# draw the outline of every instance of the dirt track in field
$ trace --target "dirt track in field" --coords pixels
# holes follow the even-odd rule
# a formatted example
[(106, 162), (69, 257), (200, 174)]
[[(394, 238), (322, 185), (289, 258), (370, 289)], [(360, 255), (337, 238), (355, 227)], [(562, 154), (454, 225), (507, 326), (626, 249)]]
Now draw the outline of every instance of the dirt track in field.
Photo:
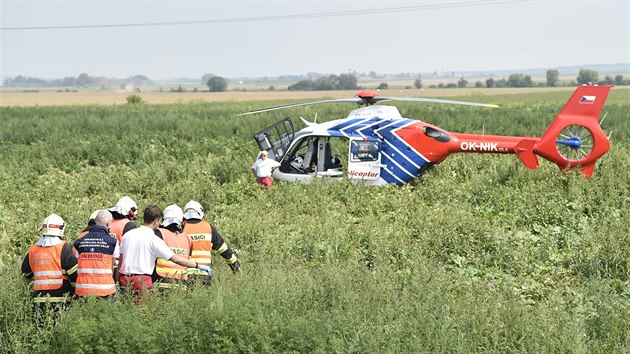
[[(325, 98), (346, 98), (354, 95), (356, 91), (234, 91), (218, 93), (202, 92), (186, 92), (182, 93), (166, 92), (142, 92), (138, 93), (124, 92), (107, 92), (89, 91), (67, 92), (45, 91), (35, 92), (0, 90), (0, 106), (31, 106), (88, 105), (92, 104), (107, 105), (126, 104), (128, 96), (135, 94), (141, 97), (144, 102), (151, 104), (191, 103), (214, 102), (226, 102), (288, 100), (315, 100)], [(464, 96), (479, 97), (496, 95), (559, 91), (572, 91), (574, 88), (564, 87), (557, 88), (495, 88), (491, 89), (477, 88), (455, 89), (428, 89), (424, 90), (412, 89), (402, 89), (383, 90), (378, 93), (383, 96), (412, 97), (459, 97)]]

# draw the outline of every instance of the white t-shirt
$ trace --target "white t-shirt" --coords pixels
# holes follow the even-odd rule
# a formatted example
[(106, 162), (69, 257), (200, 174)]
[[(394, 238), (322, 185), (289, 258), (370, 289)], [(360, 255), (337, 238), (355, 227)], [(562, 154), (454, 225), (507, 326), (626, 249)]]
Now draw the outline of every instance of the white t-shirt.
[(256, 170), (257, 177), (267, 177), (271, 176), (272, 172), (272, 168), (278, 167), (282, 164), (268, 157), (265, 159), (260, 159), (256, 160), (252, 166), (252, 169)]
[(133, 229), (124, 234), (120, 252), (122, 256), (122, 262), (119, 269), (122, 274), (144, 274), (151, 275), (155, 267), (156, 259), (160, 258), (168, 260), (175, 254), (166, 244), (162, 239), (155, 235), (154, 230), (143, 225), (138, 228)]

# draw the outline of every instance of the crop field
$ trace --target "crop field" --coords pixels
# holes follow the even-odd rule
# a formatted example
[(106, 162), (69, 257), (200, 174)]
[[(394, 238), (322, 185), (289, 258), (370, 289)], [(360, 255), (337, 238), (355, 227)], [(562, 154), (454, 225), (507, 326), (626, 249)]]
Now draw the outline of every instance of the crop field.
[[(276, 100), (314, 100), (324, 98), (346, 98), (353, 95), (354, 91), (263, 91), (265, 89), (257, 86), (256, 90), (248, 91), (208, 92), (206, 87), (205, 92), (164, 92), (150, 91), (138, 93), (131, 92), (97, 91), (85, 89), (75, 92), (60, 92), (53, 90), (20, 91), (8, 89), (0, 90), (0, 106), (50, 106), (98, 104), (102, 105), (125, 104), (128, 96), (136, 94), (140, 96), (144, 102), (154, 104), (189, 104), (209, 102), (242, 102)], [(557, 87), (555, 88), (497, 88), (487, 89), (483, 88), (453, 89), (395, 89), (383, 90), (379, 93), (384, 96), (423, 97), (485, 96), (508, 95), (547, 92), (561, 92), (567, 95), (574, 90), (568, 87)], [(366, 84), (366, 89), (376, 89)]]
[[(322, 353), (526, 352), (535, 353), (630, 353), (630, 89), (613, 88), (604, 109), (603, 129), (611, 134), (612, 148), (598, 163), (592, 178), (583, 180), (578, 173), (564, 173), (545, 160), (537, 170), (527, 170), (515, 156), (454, 154), (423, 177), (406, 186), (369, 187), (343, 182), (318, 181), (311, 185), (275, 183), (272, 191), (259, 191), (249, 171), (257, 150), (252, 134), (289, 114), (300, 128), (299, 116), (322, 121), (343, 117), (354, 105), (335, 104), (311, 106), (251, 116), (236, 116), (248, 110), (305, 98), (346, 97), (353, 92), (318, 93), (310, 97), (260, 96), (220, 97), (199, 93), (199, 99), (155, 101), (147, 95), (142, 104), (125, 104), (124, 95), (114, 102), (80, 101), (57, 105), (47, 100), (27, 104), (9, 103), (9, 92), (2, 92), (0, 136), (0, 314), (0, 352), (67, 353), (117, 352)], [(241, 277), (235, 276), (215, 253), (213, 286), (155, 294), (139, 307), (125, 295), (113, 301), (76, 301), (52, 323), (37, 327), (32, 320), (29, 287), (18, 269), (29, 246), (38, 239), (38, 224), (53, 211), (67, 220), (66, 239), (73, 242), (93, 210), (113, 206), (122, 195), (130, 195), (142, 209), (148, 205), (184, 204), (192, 198), (205, 205), (207, 218), (236, 251), (244, 270)], [(572, 89), (526, 91), (456, 91), (460, 99), (500, 104), (500, 109), (397, 103), (403, 116), (430, 122), (452, 132), (540, 136), (568, 98)]]

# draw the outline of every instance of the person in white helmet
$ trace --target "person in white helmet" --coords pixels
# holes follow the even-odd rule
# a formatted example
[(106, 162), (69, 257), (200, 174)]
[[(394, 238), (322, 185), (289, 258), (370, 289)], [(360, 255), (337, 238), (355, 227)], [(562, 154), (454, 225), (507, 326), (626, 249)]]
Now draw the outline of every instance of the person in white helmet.
[(33, 302), (36, 307), (42, 310), (50, 304), (55, 309), (62, 308), (70, 299), (74, 292), (74, 285), (77, 275), (77, 259), (74, 254), (72, 248), (63, 238), (66, 224), (62, 217), (56, 214), (51, 214), (43, 220), (40, 228), (41, 237), (35, 244), (31, 246), (22, 263), (21, 270), (25, 277), (32, 280), (32, 289), (34, 293)]
[[(164, 210), (164, 217), (160, 227), (155, 232), (157, 236), (161, 238), (172, 251), (176, 254), (189, 259), (191, 253), (192, 243), (191, 238), (182, 230), (183, 212), (181, 208), (175, 204), (167, 206)], [(177, 264), (170, 260), (158, 258), (155, 269), (154, 283), (156, 288), (161, 289), (167, 289), (181, 287), (185, 287), (185, 283), (188, 279), (188, 268)]]
[(125, 233), (137, 227), (133, 220), (136, 220), (137, 216), (137, 206), (134, 200), (128, 196), (124, 196), (118, 200), (118, 201), (114, 207), (108, 209), (112, 215), (113, 219), (112, 225), (110, 227), (110, 233), (115, 234), (119, 244), (122, 244), (122, 238)]
[(241, 273), (241, 266), (234, 252), (226, 243), (215, 227), (203, 219), (204, 215), (204, 210), (201, 204), (197, 201), (191, 200), (184, 207), (184, 224), (183, 229), (190, 237), (192, 241), (192, 246), (191, 259), (197, 263), (210, 266), (212, 261), (211, 252), (213, 250), (217, 251), (229, 266), (234, 273)]
[(157, 259), (160, 258), (172, 261), (177, 264), (189, 268), (197, 268), (210, 275), (212, 271), (209, 266), (199, 264), (173, 252), (166, 244), (163, 240), (156, 236), (155, 232), (158, 228), (163, 215), (162, 210), (154, 204), (144, 209), (143, 218), (143, 225), (126, 233), (123, 237), (123, 241), (120, 251), (120, 284), (123, 288), (128, 287), (132, 288), (134, 292), (137, 305), (142, 302), (140, 295), (143, 289), (151, 290), (153, 287), (152, 275), (154, 271)]

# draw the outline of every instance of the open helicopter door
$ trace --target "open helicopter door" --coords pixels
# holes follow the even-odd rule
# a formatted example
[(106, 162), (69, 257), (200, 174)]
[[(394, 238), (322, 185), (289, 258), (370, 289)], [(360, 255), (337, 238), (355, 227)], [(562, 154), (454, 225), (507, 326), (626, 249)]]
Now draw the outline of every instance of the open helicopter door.
[(380, 176), (381, 163), (380, 148), (380, 141), (373, 138), (350, 138), (348, 165), (348, 178), (356, 180), (377, 180)]
[(266, 151), (269, 153), (269, 157), (277, 161), (282, 159), (294, 138), (294, 128), (290, 117), (287, 117), (277, 122), (255, 134), (254, 137), (261, 151)]

